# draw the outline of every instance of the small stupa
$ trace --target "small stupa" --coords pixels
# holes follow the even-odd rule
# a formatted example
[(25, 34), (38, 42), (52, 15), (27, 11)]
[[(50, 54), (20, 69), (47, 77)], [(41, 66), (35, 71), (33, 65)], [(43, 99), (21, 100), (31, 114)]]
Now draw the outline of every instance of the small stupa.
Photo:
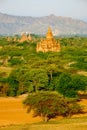
[(32, 39), (31, 35), (29, 34), (27, 38), (28, 38), (29, 41), (33, 40)]
[(28, 41), (27, 42), (32, 40), (31, 35), (30, 34), (26, 35), (26, 33), (22, 33), (22, 36), (20, 40), (18, 41), (21, 43), (23, 43), (24, 41)]
[(13, 40), (15, 43), (17, 40), (17, 38), (15, 36)]
[(27, 41), (27, 37), (25, 33), (22, 33), (22, 36), (20, 40), (19, 40), (21, 43), (25, 41)]
[(9, 42), (13, 39), (12, 38), (8, 36), (7, 39), (8, 43)]
[(59, 52), (60, 50), (60, 43), (57, 42), (55, 38), (54, 38), (50, 27), (48, 27), (48, 32), (47, 30), (46, 38), (42, 40), (41, 40), (39, 44), (37, 44), (36, 51), (39, 52), (50, 52), (48, 51), (55, 52)]

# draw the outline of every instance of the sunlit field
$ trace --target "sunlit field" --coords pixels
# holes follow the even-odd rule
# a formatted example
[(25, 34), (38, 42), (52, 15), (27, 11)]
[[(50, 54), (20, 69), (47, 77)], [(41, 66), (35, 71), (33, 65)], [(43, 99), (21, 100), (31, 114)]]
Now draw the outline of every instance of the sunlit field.
[(0, 126), (5, 125), (16, 124), (20, 124), (31, 123), (40, 121), (42, 120), (38, 117), (34, 118), (32, 117), (32, 113), (28, 114), (26, 113), (26, 109), (24, 107), (22, 103), (23, 98), (22, 97), (20, 98), (0, 98)]
[[(2, 98), (1, 96), (0, 101), (0, 130), (38, 130), (36, 129), (41, 130), (45, 130), (43, 129), (50, 130), (54, 130), (52, 129), (59, 130), (86, 130), (87, 126), (87, 114), (74, 115), (72, 118), (73, 119), (64, 119), (60, 117), (59, 117), (55, 119), (50, 120), (48, 123), (44, 124), (41, 119), (40, 117), (33, 117), (33, 112), (29, 113), (26, 113), (26, 110), (23, 105), (22, 102), (25, 98), (25, 94), (24, 96), (22, 96), (14, 98), (10, 97), (6, 98)], [(87, 106), (87, 99), (85, 99), (80, 102), (83, 105)]]

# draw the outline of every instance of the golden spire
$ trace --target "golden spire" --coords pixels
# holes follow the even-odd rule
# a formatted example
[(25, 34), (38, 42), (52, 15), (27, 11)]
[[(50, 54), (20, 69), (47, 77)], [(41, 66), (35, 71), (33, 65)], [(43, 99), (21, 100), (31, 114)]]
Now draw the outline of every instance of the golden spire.
[(30, 42), (32, 39), (30, 34), (29, 32), (28, 39)]
[(52, 39), (53, 37), (52, 31), (50, 27), (48, 27), (48, 30), (46, 35), (46, 39)]

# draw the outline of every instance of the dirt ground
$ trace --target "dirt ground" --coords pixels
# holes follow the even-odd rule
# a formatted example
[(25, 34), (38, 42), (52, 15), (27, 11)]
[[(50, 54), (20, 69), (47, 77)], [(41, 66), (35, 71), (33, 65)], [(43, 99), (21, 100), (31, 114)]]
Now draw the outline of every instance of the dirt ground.
[(24, 107), (22, 103), (24, 98), (25, 97), (13, 98), (7, 97), (9, 98), (0, 98), (0, 126), (4, 125), (17, 124), (21, 124), (30, 123), (37, 122), (41, 121), (41, 118), (39, 117), (35, 117), (33, 118), (32, 116), (33, 112), (29, 113), (26, 113), (26, 109)]
[[(25, 98), (23, 95), (23, 97), (21, 96), (19, 97), (14, 98), (10, 97), (4, 98), (0, 97), (0, 126), (3, 126), (13, 124), (22, 124), (29, 123), (27, 124), (32, 123), (34, 123), (42, 121), (40, 117), (32, 117), (33, 112), (29, 113), (26, 113), (26, 109), (24, 107), (22, 103)], [(86, 106), (87, 108), (87, 99), (85, 99), (81, 101), (81, 104)], [(83, 115), (83, 114), (78, 115), (81, 116), (87, 116), (87, 114)]]

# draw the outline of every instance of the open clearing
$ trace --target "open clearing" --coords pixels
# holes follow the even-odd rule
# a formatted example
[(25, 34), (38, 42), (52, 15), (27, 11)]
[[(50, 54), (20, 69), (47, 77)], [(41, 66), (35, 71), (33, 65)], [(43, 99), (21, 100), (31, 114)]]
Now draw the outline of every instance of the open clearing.
[[(22, 101), (23, 101), (25, 97), (19, 96), (21, 97), (11, 98), (13, 97), (2, 98), (1, 96), (0, 101), (0, 130), (45, 130), (43, 129), (48, 130), (87, 130), (87, 114), (83, 114), (72, 116), (76, 118), (76, 119), (72, 120), (74, 119), (63, 120), (63, 122), (61, 122), (61, 119), (57, 118), (58, 119), (53, 119), (50, 121), (54, 121), (50, 124), (42, 124), (38, 122), (42, 122), (41, 118), (39, 117), (32, 117), (32, 112), (27, 114), (26, 111), (26, 110), (23, 106)], [(87, 99), (85, 99), (81, 101), (81, 104), (87, 106)], [(78, 119), (75, 117), (82, 117), (80, 118), (85, 117), (82, 119)], [(58, 123), (55, 123), (56, 122)], [(27, 124), (29, 125), (26, 125)]]

